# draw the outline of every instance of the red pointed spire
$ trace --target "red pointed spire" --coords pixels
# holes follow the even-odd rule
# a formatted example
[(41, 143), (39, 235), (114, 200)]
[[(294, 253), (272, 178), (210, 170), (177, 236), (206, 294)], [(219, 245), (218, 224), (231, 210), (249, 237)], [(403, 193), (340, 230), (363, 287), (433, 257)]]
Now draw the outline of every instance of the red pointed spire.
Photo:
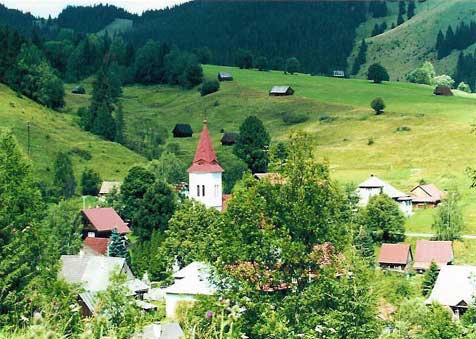
[(211, 139), (208, 132), (207, 126), (207, 122), (205, 119), (203, 123), (203, 128), (200, 137), (199, 143), (197, 147), (194, 159), (192, 165), (188, 170), (188, 172), (222, 172), (224, 171), (219, 164), (213, 147)]

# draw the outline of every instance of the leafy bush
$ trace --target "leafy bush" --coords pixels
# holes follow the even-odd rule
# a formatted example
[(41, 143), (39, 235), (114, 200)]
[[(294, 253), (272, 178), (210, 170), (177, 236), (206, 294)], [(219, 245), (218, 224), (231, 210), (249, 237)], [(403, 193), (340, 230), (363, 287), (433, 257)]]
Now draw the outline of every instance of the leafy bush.
[(318, 119), (319, 121), (324, 123), (325, 122), (329, 123), (337, 119), (335, 118), (337, 117), (333, 117), (327, 114), (324, 114), (320, 115)]
[(434, 84), (437, 85), (446, 86), (452, 88), (455, 82), (450, 76), (446, 75), (442, 74), (444, 75), (441, 75), (434, 77)]
[(373, 99), (370, 105), (373, 110), (375, 111), (376, 115), (378, 115), (382, 114), (385, 107), (386, 107), (384, 102), (382, 98), (378, 97), (374, 99)]
[(368, 142), (367, 145), (369, 145), (369, 146), (374, 144), (374, 140), (373, 137), (369, 137), (371, 138), (368, 138)]
[(463, 91), (469, 93), (471, 93), (471, 89), (469, 85), (463, 82), (460, 82), (457, 88), (458, 90)]
[(96, 196), (99, 192), (101, 181), (100, 175), (98, 173), (91, 169), (85, 169), (83, 173), (82, 174), (81, 179), (82, 195), (89, 195)]
[(282, 119), (284, 123), (290, 125), (302, 123), (308, 120), (309, 119), (308, 115), (300, 113), (288, 112), (287, 112), (282, 115)]
[(369, 67), (367, 76), (368, 80), (372, 80), (375, 83), (380, 83), (384, 81), (389, 81), (389, 75), (385, 67), (378, 63), (374, 63), (376, 64), (373, 64)]
[(407, 75), (407, 80), (410, 82), (414, 83), (431, 85), (433, 83), (433, 79), (435, 76), (435, 71), (433, 65), (429, 62), (425, 62), (422, 66), (414, 70)]
[(207, 95), (218, 91), (220, 86), (219, 82), (216, 80), (207, 80), (207, 81), (203, 83), (200, 93), (201, 93), (201, 96), (205, 96)]

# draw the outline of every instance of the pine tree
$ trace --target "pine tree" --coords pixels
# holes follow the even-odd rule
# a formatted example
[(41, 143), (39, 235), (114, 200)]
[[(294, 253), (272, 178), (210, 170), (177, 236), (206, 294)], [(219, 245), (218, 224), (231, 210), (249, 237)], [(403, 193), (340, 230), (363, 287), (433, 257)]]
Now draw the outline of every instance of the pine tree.
[(60, 197), (69, 198), (73, 196), (75, 192), (76, 185), (76, 181), (74, 176), (73, 167), (71, 160), (68, 154), (61, 152), (57, 155), (54, 166), (54, 184), (56, 189), (58, 189)]
[(445, 38), (442, 31), (440, 29), (437, 36), (436, 44), (435, 48), (437, 52), (437, 56), (439, 60), (440, 59), (443, 57), (443, 50), (445, 43)]
[(397, 20), (397, 26), (398, 26), (404, 23), (404, 19), (402, 15), (400, 14), (399, 13)]
[(116, 125), (115, 132), (115, 139), (114, 141), (121, 144), (125, 144), (125, 127), (126, 129), (124, 117), (123, 108), (121, 103), (119, 103), (117, 109), (115, 113), (115, 121)]
[(370, 265), (374, 265), (375, 255), (374, 244), (370, 233), (366, 230), (364, 226), (361, 226), (358, 234), (355, 240), (355, 246), (357, 250), (360, 254)]
[(429, 269), (425, 272), (424, 279), (422, 283), (422, 292), (423, 296), (428, 296), (431, 292), (435, 284), (439, 274), (439, 270), (437, 265), (433, 260), (430, 265)]
[(367, 45), (365, 41), (365, 39), (363, 39), (359, 48), (359, 51), (352, 68), (352, 75), (357, 75), (361, 67), (361, 65), (365, 64), (366, 60)]
[(406, 12), (406, 10), (405, 5), (406, 7), (405, 1), (399, 1), (399, 16), (403, 16)]
[(128, 254), (127, 249), (126, 242), (124, 238), (119, 234), (116, 228), (114, 228), (111, 234), (108, 246), (108, 256), (113, 257), (117, 257), (126, 258)]
[(412, 0), (410, 0), (408, 4), (407, 11), (407, 17), (409, 21), (413, 16), (414, 18), (415, 12), (415, 2)]

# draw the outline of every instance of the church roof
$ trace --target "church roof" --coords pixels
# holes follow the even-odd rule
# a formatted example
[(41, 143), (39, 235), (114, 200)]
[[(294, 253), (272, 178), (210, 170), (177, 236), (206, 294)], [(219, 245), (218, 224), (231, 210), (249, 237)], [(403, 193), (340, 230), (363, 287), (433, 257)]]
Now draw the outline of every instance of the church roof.
[(194, 172), (224, 172), (223, 168), (219, 164), (215, 152), (213, 148), (212, 142), (208, 132), (206, 120), (204, 123), (199, 142), (192, 165), (188, 170), (189, 173)]

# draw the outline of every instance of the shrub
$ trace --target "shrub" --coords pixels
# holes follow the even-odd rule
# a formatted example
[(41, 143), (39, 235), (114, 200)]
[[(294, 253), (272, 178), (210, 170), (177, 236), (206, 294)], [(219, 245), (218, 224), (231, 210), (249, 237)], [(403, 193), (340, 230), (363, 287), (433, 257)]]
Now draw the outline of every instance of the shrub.
[(335, 118), (337, 117), (333, 117), (327, 114), (323, 114), (319, 116), (318, 120), (321, 122), (325, 123), (325, 122), (329, 123), (337, 119)]
[(287, 112), (282, 115), (282, 119), (284, 123), (289, 125), (302, 123), (308, 120), (309, 119), (308, 115), (300, 113)]
[(469, 85), (463, 82), (460, 82), (457, 88), (458, 90), (463, 91), (469, 93), (471, 93), (471, 89)]
[(86, 150), (81, 149), (77, 147), (75, 147), (70, 150), (70, 154), (74, 156), (75, 155), (85, 160), (91, 160), (92, 158), (92, 156), (90, 152)]
[(425, 62), (422, 66), (414, 70), (407, 75), (407, 80), (410, 82), (414, 83), (431, 85), (433, 83), (433, 79), (435, 76), (435, 71), (433, 65), (429, 62)]
[(368, 138), (368, 143), (367, 143), (369, 146), (374, 144), (374, 140), (373, 137), (369, 137), (371, 138)]
[(375, 83), (380, 83), (383, 81), (389, 81), (389, 76), (387, 70), (381, 64), (377, 63), (373, 64), (369, 67), (367, 76), (368, 80), (372, 80)]
[(300, 63), (297, 58), (293, 57), (292, 57), (286, 60), (286, 72), (292, 74), (293, 74), (299, 71), (300, 69)]
[(441, 75), (434, 77), (434, 84), (437, 85), (446, 86), (452, 88), (455, 82), (450, 76), (446, 75), (442, 74), (444, 75)]
[(386, 107), (384, 102), (382, 98), (378, 97), (374, 99), (373, 99), (370, 105), (373, 110), (375, 111), (376, 115), (378, 115), (382, 114), (385, 107)]
[(81, 185), (82, 189), (81, 191), (82, 195), (89, 195), (96, 196), (99, 192), (101, 181), (100, 175), (98, 173), (91, 169), (85, 169), (81, 177)]
[(200, 93), (201, 93), (201, 96), (205, 96), (207, 95), (218, 91), (220, 86), (219, 82), (216, 80), (207, 80), (207, 81), (203, 83)]

